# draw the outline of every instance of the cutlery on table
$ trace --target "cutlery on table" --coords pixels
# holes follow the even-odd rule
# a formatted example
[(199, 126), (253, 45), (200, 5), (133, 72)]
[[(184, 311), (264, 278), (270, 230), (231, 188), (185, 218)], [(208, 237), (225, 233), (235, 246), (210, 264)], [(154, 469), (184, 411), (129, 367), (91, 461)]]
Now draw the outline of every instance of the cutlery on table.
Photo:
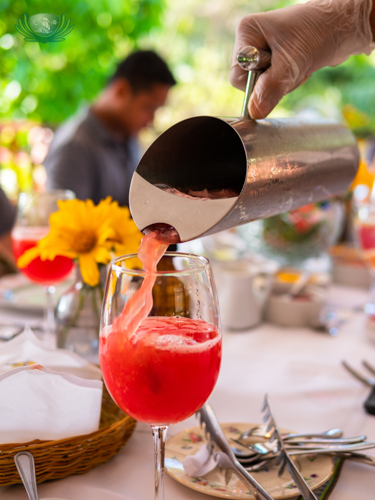
[[(347, 445), (361, 443), (365, 441), (367, 437), (364, 435), (349, 438), (327, 439), (306, 439), (286, 441), (283, 439), (286, 449), (306, 449), (320, 447), (325, 447)], [(245, 443), (237, 439), (231, 438), (231, 440), (242, 447), (252, 451), (256, 453), (263, 454), (267, 453), (267, 450), (270, 451), (270, 445), (269, 441), (262, 442), (258, 443)]]
[(38, 500), (37, 486), (36, 479), (34, 459), (32, 454), (25, 451), (21, 451), (15, 455), (14, 460), (21, 479), (24, 486), (26, 490), (29, 500)]
[[(365, 442), (348, 445), (323, 447), (303, 447), (285, 448), (285, 451), (291, 456), (296, 456), (322, 454), (332, 455), (343, 454), (375, 448), (375, 442)], [(268, 452), (249, 454), (247, 455), (238, 453), (236, 449), (234, 451), (235, 456), (242, 465), (249, 465), (258, 463), (264, 459), (275, 457), (279, 455), (280, 449), (277, 445), (272, 448), (270, 445)]]
[(263, 421), (268, 423), (268, 431), (272, 431), (270, 439), (271, 444), (275, 439), (277, 443), (278, 453), (276, 463), (281, 465), (278, 474), (280, 477), (286, 468), (298, 489), (305, 500), (318, 500), (317, 498), (301, 474), (286, 450), (281, 434), (278, 429), (266, 394), (262, 410), (264, 413)]
[[(341, 452), (337, 453), (333, 452), (329, 455), (340, 457), (346, 460), (348, 459), (369, 465), (375, 467), (375, 457), (368, 455), (360, 453), (353, 452), (343, 453)], [(255, 463), (248, 466), (244, 465), (246, 470), (250, 472), (255, 472), (260, 471), (268, 467), (273, 464), (277, 460), (277, 456), (275, 455), (269, 457), (263, 457), (260, 461)]]
[(215, 445), (221, 451), (214, 456), (218, 459), (218, 466), (225, 467), (226, 471), (225, 473), (226, 481), (228, 481), (231, 474), (233, 472), (247, 485), (256, 492), (256, 498), (259, 500), (274, 500), (237, 460), (230, 446), (210, 405), (206, 403), (197, 413), (201, 426), (204, 424), (204, 430), (207, 440)]
[[(302, 438), (311, 438), (334, 439), (339, 438), (343, 435), (343, 431), (340, 429), (330, 429), (320, 433), (297, 433), (281, 434), (282, 439), (285, 441)], [(261, 424), (253, 427), (244, 432), (239, 436), (238, 440), (241, 441), (246, 439), (250, 437), (262, 437), (267, 439), (270, 437), (270, 433), (266, 431), (267, 426), (265, 424)]]
[[(345, 367), (347, 371), (353, 375), (356, 379), (360, 381), (367, 386), (372, 388), (371, 392), (365, 401), (363, 405), (365, 409), (368, 414), (375, 415), (375, 379), (374, 379), (362, 374), (350, 366), (346, 361), (342, 361), (343, 366)], [(375, 369), (367, 362), (363, 360), (363, 364), (368, 371), (375, 373)]]

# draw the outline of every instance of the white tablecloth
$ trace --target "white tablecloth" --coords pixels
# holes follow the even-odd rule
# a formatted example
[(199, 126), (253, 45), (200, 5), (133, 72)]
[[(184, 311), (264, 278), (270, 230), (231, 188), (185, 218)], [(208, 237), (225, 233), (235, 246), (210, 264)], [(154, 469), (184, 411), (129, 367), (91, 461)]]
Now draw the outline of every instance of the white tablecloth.
[[(347, 436), (366, 434), (369, 439), (375, 440), (375, 417), (365, 414), (362, 404), (370, 391), (346, 373), (340, 364), (343, 358), (358, 366), (363, 358), (375, 364), (375, 343), (366, 336), (364, 314), (356, 312), (341, 328), (339, 335), (335, 337), (305, 329), (288, 329), (266, 324), (247, 332), (223, 334), (223, 361), (219, 380), (210, 400), (220, 421), (225, 422), (260, 422), (260, 408), (264, 394), (268, 392), (278, 421), (281, 426), (299, 431), (320, 431), (335, 427), (342, 428)], [(151, 433), (140, 426), (135, 432), (121, 453), (107, 463), (82, 476), (75, 476), (39, 485), (40, 498), (59, 497), (69, 500), (144, 500), (153, 498), (153, 457)], [(373, 500), (375, 492), (375, 468), (360, 464), (346, 462), (330, 500)], [(367, 298), (364, 290), (332, 286), (331, 302), (351, 307), (363, 304)], [(207, 496), (191, 490), (165, 476), (165, 500), (207, 500)], [(26, 500), (26, 493), (20, 486), (0, 488), (0, 500)], [(171, 435), (187, 427), (198, 425), (196, 419), (192, 417), (186, 421), (170, 428)], [(0, 310), (0, 322), (6, 316)], [(17, 314), (18, 323), (21, 317)]]

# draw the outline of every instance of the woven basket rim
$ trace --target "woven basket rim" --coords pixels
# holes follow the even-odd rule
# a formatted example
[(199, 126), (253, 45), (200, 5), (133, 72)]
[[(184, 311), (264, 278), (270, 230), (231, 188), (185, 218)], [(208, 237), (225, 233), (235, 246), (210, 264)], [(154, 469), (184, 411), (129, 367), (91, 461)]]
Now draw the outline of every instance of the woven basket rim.
[(66, 438), (59, 440), (35, 440), (24, 443), (12, 443), (0, 444), (0, 451), (6, 449), (10, 450), (15, 448), (19, 448), (32, 446), (38, 448), (68, 444), (70, 441), (85, 440), (98, 437), (102, 434), (108, 432), (109, 429), (114, 429), (123, 424), (127, 420), (137, 422), (130, 415), (125, 414), (124, 418), (108, 426), (100, 428), (93, 432), (86, 434), (77, 435)]

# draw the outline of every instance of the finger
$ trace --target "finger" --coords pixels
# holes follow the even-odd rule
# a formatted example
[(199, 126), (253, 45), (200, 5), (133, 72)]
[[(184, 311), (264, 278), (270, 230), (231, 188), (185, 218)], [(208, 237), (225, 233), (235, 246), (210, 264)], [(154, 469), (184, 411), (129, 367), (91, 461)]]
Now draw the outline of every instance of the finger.
[(264, 118), (271, 112), (284, 96), (294, 88), (300, 85), (302, 81), (305, 77), (305, 73), (301, 72), (299, 65), (280, 45), (274, 41), (271, 65), (266, 71), (259, 76), (249, 103), (249, 112), (251, 117), (258, 118)]
[(245, 91), (248, 72), (240, 67), (238, 64), (237, 57), (238, 53), (243, 46), (253, 46), (260, 50), (270, 50), (262, 31), (258, 23), (258, 17), (263, 14), (255, 14), (242, 18), (236, 30), (236, 37), (232, 59), (230, 74), (230, 81), (233, 86)]
[(284, 81), (284, 82), (274, 77), (271, 67), (270, 68), (260, 75), (257, 81), (249, 103), (249, 112), (251, 117), (255, 119), (261, 119), (266, 117), (275, 107), (289, 90), (289, 83)]

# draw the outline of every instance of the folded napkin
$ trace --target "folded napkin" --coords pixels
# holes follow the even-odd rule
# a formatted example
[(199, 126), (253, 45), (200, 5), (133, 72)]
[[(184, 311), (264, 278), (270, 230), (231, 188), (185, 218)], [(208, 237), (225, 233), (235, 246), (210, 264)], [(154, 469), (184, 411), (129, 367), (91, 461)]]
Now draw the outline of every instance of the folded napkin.
[(200, 477), (206, 474), (215, 468), (217, 464), (214, 453), (212, 453), (211, 448), (207, 444), (203, 444), (199, 449), (194, 455), (187, 456), (183, 459), (182, 464), (185, 472), (188, 476), (193, 477)]
[(21, 443), (36, 440), (58, 440), (78, 435), (91, 433), (98, 429), (101, 410), (102, 393), (103, 383), (98, 380), (86, 380), (70, 374), (54, 372), (38, 365), (15, 368), (0, 375), (0, 443)]
[(75, 353), (64, 349), (48, 348), (38, 339), (28, 326), (23, 332), (11, 340), (4, 343), (0, 344), (0, 373), (1, 373), (16, 367), (30, 364), (38, 364), (58, 372), (65, 372), (89, 379), (101, 379), (101, 372), (99, 368)]

